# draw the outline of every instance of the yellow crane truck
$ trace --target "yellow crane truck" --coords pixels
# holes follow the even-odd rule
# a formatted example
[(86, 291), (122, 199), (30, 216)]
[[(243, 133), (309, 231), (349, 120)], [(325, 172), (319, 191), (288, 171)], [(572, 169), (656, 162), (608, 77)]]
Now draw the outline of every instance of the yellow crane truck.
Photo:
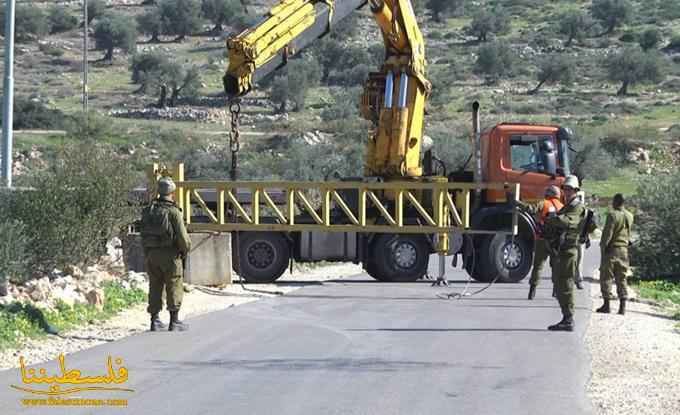
[[(453, 254), (475, 280), (518, 282), (530, 271), (536, 226), (533, 218), (512, 208), (507, 198), (540, 199), (546, 186), (561, 183), (569, 172), (568, 143), (572, 135), (570, 130), (559, 126), (505, 123), (481, 133), (478, 103), (473, 105), (474, 150), (472, 171), (458, 171), (446, 177), (433, 174), (431, 151), (421, 153), (426, 102), (432, 87), (426, 76), (425, 45), (410, 0), (283, 0), (255, 25), (227, 41), (229, 64), (223, 79), (226, 93), (233, 98), (245, 95), (263, 78), (284, 65), (308, 45), (328, 33), (339, 21), (367, 3), (382, 32), (385, 45), (385, 59), (378, 71), (369, 74), (361, 99), (360, 114), (370, 122), (363, 179), (329, 182), (185, 181), (181, 164), (171, 171), (178, 182), (177, 199), (185, 209), (185, 220), (192, 231), (232, 232), (234, 269), (248, 282), (268, 282), (276, 280), (292, 261), (350, 261), (361, 263), (370, 276), (380, 281), (414, 281), (426, 275), (431, 254), (439, 254), (439, 279), (444, 281), (444, 256)], [(201, 210), (206, 221), (195, 221), (196, 209)]]

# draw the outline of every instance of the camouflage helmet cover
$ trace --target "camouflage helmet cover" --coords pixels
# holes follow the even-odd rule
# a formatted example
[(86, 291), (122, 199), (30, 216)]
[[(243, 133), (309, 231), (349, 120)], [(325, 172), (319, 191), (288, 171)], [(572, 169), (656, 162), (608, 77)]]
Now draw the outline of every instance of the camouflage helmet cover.
[(158, 191), (159, 195), (164, 196), (168, 195), (176, 191), (176, 186), (171, 177), (161, 177), (158, 181)]
[(551, 185), (545, 189), (545, 197), (554, 197), (559, 198), (561, 193), (559, 187), (555, 185)]
[(580, 188), (579, 181), (576, 175), (568, 175), (562, 186), (571, 188), (575, 190), (579, 190)]

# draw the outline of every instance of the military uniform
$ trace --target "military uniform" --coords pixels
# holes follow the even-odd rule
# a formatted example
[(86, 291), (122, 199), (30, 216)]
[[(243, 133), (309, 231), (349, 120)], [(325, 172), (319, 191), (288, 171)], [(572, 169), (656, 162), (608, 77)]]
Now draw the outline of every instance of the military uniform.
[(615, 280), (618, 298), (624, 301), (628, 298), (627, 291), (627, 285), (626, 278), (629, 272), (629, 266), (628, 247), (630, 240), (633, 221), (633, 215), (623, 207), (612, 209), (607, 216), (600, 243), (601, 253), (600, 280), (600, 284), (602, 296), (607, 302), (612, 298), (612, 280)]
[(152, 315), (152, 326), (151, 330), (155, 330), (154, 319), (158, 321), (158, 314), (162, 309), (162, 296), (164, 287), (166, 292), (167, 308), (171, 316), (170, 330), (172, 330), (176, 323), (182, 323), (176, 318), (183, 300), (183, 260), (190, 250), (191, 242), (183, 222), (181, 211), (169, 196), (161, 196), (143, 210), (141, 235), (145, 258), (145, 264), (149, 279), (149, 302), (147, 310)]
[(585, 224), (586, 208), (574, 197), (555, 217), (548, 217), (546, 220), (546, 226), (555, 229), (560, 235), (560, 241), (558, 255), (558, 263), (556, 275), (556, 294), (563, 316), (563, 322), (568, 322), (568, 326), (573, 324), (574, 306), (574, 279), (577, 273), (578, 259), (578, 250), (579, 238)]
[(526, 211), (535, 216), (541, 229), (534, 241), (534, 256), (530, 284), (534, 286), (538, 286), (540, 279), (540, 275), (543, 269), (546, 260), (549, 260), (553, 285), (555, 282), (555, 273), (558, 256), (550, 253), (554, 251), (550, 248), (552, 237), (544, 231), (545, 221), (549, 214), (555, 214), (564, 207), (559, 198), (552, 197), (542, 200), (537, 204), (532, 206), (526, 206)]

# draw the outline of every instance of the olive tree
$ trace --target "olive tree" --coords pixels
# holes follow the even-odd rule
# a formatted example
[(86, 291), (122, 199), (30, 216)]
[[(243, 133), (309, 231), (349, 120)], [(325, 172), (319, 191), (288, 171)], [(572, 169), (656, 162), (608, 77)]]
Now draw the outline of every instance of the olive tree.
[(615, 29), (626, 23), (631, 18), (633, 10), (632, 5), (629, 0), (594, 0), (591, 7), (592, 16), (601, 23), (605, 30), (604, 34), (609, 34), (613, 33)]
[(561, 82), (562, 83), (571, 83), (574, 78), (574, 63), (570, 58), (557, 54), (558, 55), (549, 56), (541, 61), (537, 75), (538, 84), (531, 90), (527, 93), (532, 94), (537, 93), (543, 85)]
[(477, 37), (480, 42), (487, 42), (489, 34), (505, 34), (510, 28), (510, 23), (506, 11), (499, 7), (492, 9), (482, 8), (474, 14), (473, 19), (468, 29), (468, 33)]
[(196, 65), (185, 65), (170, 59), (167, 55), (151, 52), (137, 55), (131, 61), (132, 81), (140, 86), (139, 92), (148, 92), (156, 91), (159, 95), (157, 104), (160, 108), (167, 106), (175, 106), (179, 97), (195, 97), (201, 85), (200, 73)]
[(163, 29), (163, 22), (159, 7), (153, 7), (137, 17), (137, 21), (141, 33), (150, 36), (149, 43), (160, 43), (159, 35), (160, 35)]
[(87, 8), (88, 18), (88, 24), (90, 24), (93, 20), (98, 19), (104, 16), (106, 12), (106, 4), (104, 0), (88, 0)]
[(201, 19), (200, 15), (201, 7), (197, 0), (162, 0), (158, 5), (163, 24), (163, 33), (167, 35), (176, 35), (175, 41), (182, 41), (188, 35), (200, 29), (201, 25)]
[(582, 41), (593, 24), (590, 18), (585, 12), (577, 10), (573, 10), (561, 14), (558, 19), (559, 24), (558, 29), (559, 33), (567, 36), (567, 40), (564, 46), (570, 47), (574, 40), (578, 41)]
[(105, 50), (104, 61), (112, 61), (114, 48), (119, 48), (127, 52), (134, 52), (136, 48), (137, 26), (136, 22), (133, 18), (116, 14), (107, 14), (98, 21), (95, 27), (94, 35), (97, 48)]
[(606, 61), (608, 80), (615, 82), (621, 82), (621, 86), (617, 92), (617, 95), (627, 95), (629, 87), (639, 83), (650, 83), (655, 84), (661, 82), (665, 77), (663, 64), (658, 54), (651, 52), (645, 52), (638, 48), (629, 48), (610, 56)]
[(202, 0), (201, 9), (203, 16), (215, 25), (213, 29), (214, 32), (221, 32), (223, 29), (223, 25), (232, 23), (238, 20), (244, 9), (238, 0)]
[(495, 83), (501, 78), (511, 74), (515, 60), (515, 56), (507, 43), (497, 41), (479, 46), (478, 55), (474, 69), (475, 73), (484, 75), (488, 83)]
[(427, 8), (431, 11), (433, 19), (438, 22), (442, 22), (444, 16), (448, 13), (455, 11), (463, 2), (463, 0), (427, 0)]

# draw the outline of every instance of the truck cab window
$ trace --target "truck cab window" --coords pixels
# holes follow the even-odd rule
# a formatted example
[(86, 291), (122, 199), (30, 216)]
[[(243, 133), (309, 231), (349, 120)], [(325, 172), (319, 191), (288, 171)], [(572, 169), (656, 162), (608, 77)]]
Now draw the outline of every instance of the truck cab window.
[(542, 152), (546, 148), (540, 144), (547, 140), (553, 141), (552, 136), (526, 135), (514, 135), (510, 137), (511, 166), (512, 170), (519, 171), (542, 173), (547, 169), (544, 165), (544, 158)]

